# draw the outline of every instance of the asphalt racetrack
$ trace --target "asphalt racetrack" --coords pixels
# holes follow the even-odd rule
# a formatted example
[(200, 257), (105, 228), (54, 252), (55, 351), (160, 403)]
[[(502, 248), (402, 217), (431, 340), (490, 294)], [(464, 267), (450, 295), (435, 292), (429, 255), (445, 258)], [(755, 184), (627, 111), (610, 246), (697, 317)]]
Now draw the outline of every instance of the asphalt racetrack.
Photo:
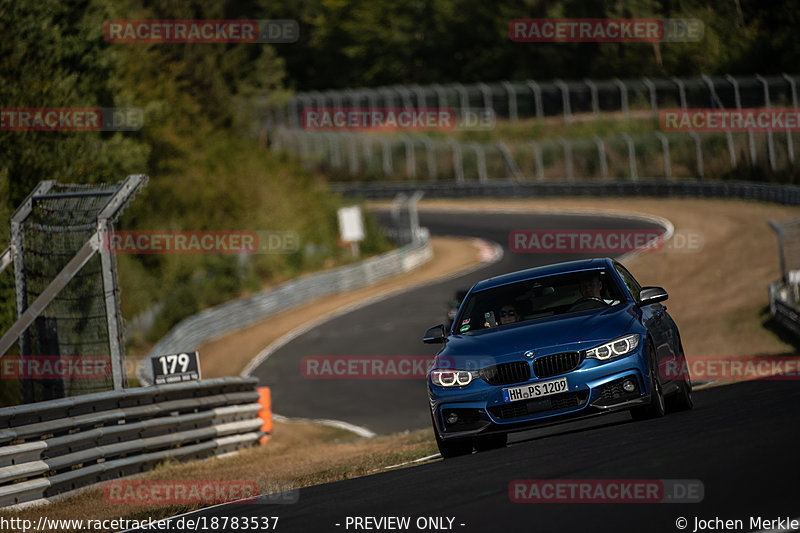
[[(366, 477), (302, 489), (296, 504), (226, 504), (192, 513), (186, 517), (279, 516), (278, 532), (400, 531), (632, 533), (695, 531), (695, 520), (742, 520), (742, 529), (705, 528), (720, 531), (752, 531), (750, 518), (799, 518), (800, 502), (797, 498), (800, 392), (796, 382), (759, 381), (696, 391), (694, 410), (636, 423), (624, 412), (513, 434), (507, 448), (401, 469), (390, 470)], [(406, 380), (312, 380), (301, 377), (299, 361), (308, 355), (432, 355), (436, 350), (420, 342), (425, 328), (443, 321), (447, 302), (456, 289), (493, 275), (574, 257), (510, 253), (507, 249), (502, 261), (461, 278), (407, 292), (330, 321), (277, 350), (255, 374), (273, 390), (274, 410), (286, 416), (342, 419), (380, 433), (429, 427), (424, 381)], [(698, 480), (703, 486), (702, 503), (692, 503), (513, 503), (508, 489), (516, 479)], [(639, 221), (586, 217), (421, 213), (421, 222), (435, 234), (477, 236), (507, 246), (509, 230), (522, 228), (653, 228)], [(387, 527), (391, 522), (363, 522), (366, 517), (409, 517), (409, 527)], [(639, 280), (656, 285), (659, 280)], [(356, 528), (355, 517), (363, 519)]]

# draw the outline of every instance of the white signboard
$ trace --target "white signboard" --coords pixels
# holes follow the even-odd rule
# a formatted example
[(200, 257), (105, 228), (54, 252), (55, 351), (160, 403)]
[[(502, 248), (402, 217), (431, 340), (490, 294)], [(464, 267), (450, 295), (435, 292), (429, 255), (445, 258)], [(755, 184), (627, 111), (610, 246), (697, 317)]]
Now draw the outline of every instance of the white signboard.
[(340, 234), (342, 241), (350, 243), (363, 241), (365, 236), (363, 220), (361, 210), (359, 206), (352, 206), (338, 209), (338, 218)]

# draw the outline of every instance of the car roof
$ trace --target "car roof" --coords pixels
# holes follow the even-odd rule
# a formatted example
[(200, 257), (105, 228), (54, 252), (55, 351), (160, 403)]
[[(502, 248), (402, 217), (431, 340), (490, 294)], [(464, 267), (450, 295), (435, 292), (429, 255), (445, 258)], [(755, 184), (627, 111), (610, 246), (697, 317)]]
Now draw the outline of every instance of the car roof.
[(483, 280), (475, 284), (472, 290), (474, 292), (480, 291), (505, 285), (546, 276), (588, 270), (594, 270), (612, 267), (614, 262), (611, 258), (606, 257), (565, 262), (527, 269), (498, 276)]

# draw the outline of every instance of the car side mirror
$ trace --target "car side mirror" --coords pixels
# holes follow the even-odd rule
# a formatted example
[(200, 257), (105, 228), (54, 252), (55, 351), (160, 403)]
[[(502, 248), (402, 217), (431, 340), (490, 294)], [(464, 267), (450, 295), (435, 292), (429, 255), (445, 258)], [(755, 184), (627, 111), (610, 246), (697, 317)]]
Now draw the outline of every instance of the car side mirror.
[(662, 287), (643, 287), (639, 293), (640, 306), (648, 305), (666, 300), (668, 299), (668, 294)]
[(439, 324), (435, 326), (428, 329), (425, 333), (423, 338), (423, 342), (427, 344), (436, 344), (445, 342), (445, 329), (443, 324)]

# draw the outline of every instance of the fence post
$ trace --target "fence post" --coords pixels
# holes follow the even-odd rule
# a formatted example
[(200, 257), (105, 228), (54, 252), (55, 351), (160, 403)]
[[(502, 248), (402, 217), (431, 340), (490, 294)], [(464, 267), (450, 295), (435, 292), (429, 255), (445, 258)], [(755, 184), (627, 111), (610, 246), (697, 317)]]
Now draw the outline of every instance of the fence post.
[(619, 87), (621, 100), (621, 107), (623, 112), (623, 116), (627, 119), (629, 116), (629, 109), (628, 100), (627, 87), (624, 82), (618, 78), (616, 78), (612, 81)]
[(391, 151), (391, 147), (388, 140), (384, 137), (380, 137), (380, 142), (382, 146), (382, 169), (384, 173), (384, 177), (388, 180), (393, 170)]
[(505, 161), (507, 167), (510, 171), (515, 181), (522, 181), (522, 174), (518, 166), (514, 160), (506, 144), (501, 141), (497, 141), (497, 146), (501, 153)]
[(463, 163), (461, 145), (456, 141), (452, 139), (449, 142), (452, 149), (453, 163), (454, 172), (456, 176), (456, 181), (463, 184), (464, 180)]
[(600, 163), (601, 174), (602, 178), (607, 179), (608, 175), (607, 156), (604, 143), (600, 137), (596, 135), (593, 135), (592, 138), (597, 146), (599, 163)]
[(696, 150), (697, 168), (698, 174), (701, 179), (704, 178), (704, 173), (703, 156), (701, 143), (699, 135), (695, 131), (690, 131), (689, 134), (694, 139), (695, 143)]
[(416, 163), (415, 150), (411, 138), (407, 135), (404, 134), (400, 136), (405, 146), (406, 164), (406, 173), (409, 180), (416, 180)]
[(553, 80), (553, 84), (561, 90), (562, 98), (562, 104), (565, 124), (569, 125), (571, 122), (571, 111), (569, 89), (566, 83), (559, 79)]
[(567, 140), (562, 137), (558, 137), (558, 141), (561, 145), (563, 149), (565, 161), (565, 168), (566, 178), (571, 181), (575, 180), (574, 179), (574, 169), (572, 153), (571, 145)]
[(648, 78), (644, 77), (642, 80), (644, 84), (648, 88), (650, 95), (650, 102), (654, 117), (658, 117), (657, 92), (655, 84)]
[(681, 108), (683, 111), (687, 111), (687, 106), (684, 82), (680, 79), (676, 77), (672, 77), (671, 80), (675, 83), (679, 90), (679, 96)]
[[(795, 80), (792, 77), (785, 73), (781, 74), (785, 80), (789, 83), (791, 89), (792, 95), (792, 99), (793, 107), (797, 112), (798, 108), (798, 100)], [(787, 128), (786, 134), (787, 140), (787, 153), (790, 163), (794, 163), (794, 159), (793, 142), (790, 129)]]
[(435, 149), (432, 140), (427, 136), (422, 136), (420, 138), (426, 148), (427, 163), (428, 171), (428, 175), (430, 179), (437, 179), (437, 170), (435, 156)]
[(599, 103), (598, 92), (596, 84), (592, 80), (586, 79), (584, 81), (590, 91), (592, 104), (593, 114), (596, 118), (599, 114)]
[(635, 156), (635, 147), (632, 138), (628, 134), (623, 132), (621, 135), (626, 142), (628, 147), (629, 163), (630, 177), (634, 180), (638, 180), (637, 166)]
[(540, 85), (536, 82), (532, 80), (527, 80), (526, 84), (531, 90), (534, 96), (534, 102), (535, 112), (537, 119), (541, 120), (543, 117), (543, 109), (541, 93), (541, 89)]
[(486, 84), (481, 82), (476, 85), (481, 92), (483, 97), (484, 105), (484, 109), (491, 109), (496, 114), (493, 103), (492, 92), (491, 88)]
[(541, 147), (539, 143), (534, 140), (530, 140), (529, 143), (533, 149), (536, 161), (536, 169), (537, 179), (540, 181), (544, 180), (543, 163), (543, 159)]
[[(772, 132), (769, 128), (767, 132), (768, 155), (770, 167), (773, 171), (776, 169), (775, 153)], [(771, 106), (768, 81), (760, 75), (756, 73), (755, 78), (762, 83), (764, 90), (764, 99), (766, 108), (770, 110)]]
[(458, 94), (459, 94), (460, 100), (461, 115), (464, 116), (469, 108), (469, 97), (467, 89), (460, 83), (456, 83), (452, 85)]
[(470, 143), (470, 147), (474, 150), (477, 160), (477, 170), (480, 183), (485, 183), (488, 178), (486, 166), (485, 150), (480, 144), (476, 143)]
[(513, 85), (505, 80), (502, 84), (506, 90), (508, 95), (508, 99), (509, 119), (513, 122), (517, 122), (518, 120), (517, 99), (516, 92)]
[(671, 161), (670, 157), (669, 144), (668, 140), (665, 135), (656, 130), (655, 135), (661, 143), (664, 162), (664, 169), (666, 178), (671, 178)]

